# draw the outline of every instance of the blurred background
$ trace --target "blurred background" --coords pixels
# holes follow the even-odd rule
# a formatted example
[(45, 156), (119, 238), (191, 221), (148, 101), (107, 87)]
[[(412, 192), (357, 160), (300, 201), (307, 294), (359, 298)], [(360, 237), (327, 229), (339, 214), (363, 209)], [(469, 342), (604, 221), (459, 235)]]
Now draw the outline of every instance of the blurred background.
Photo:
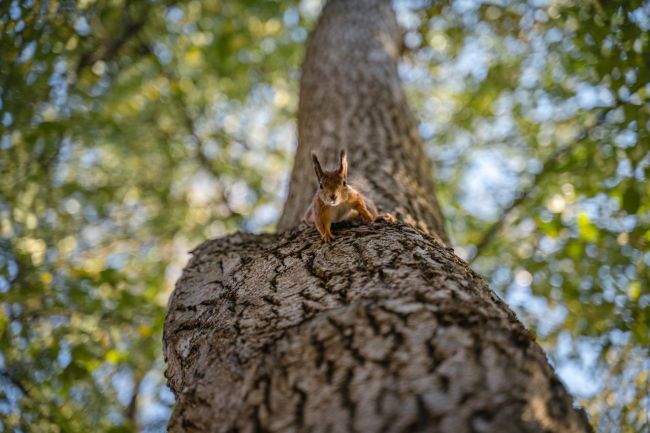
[[(174, 400), (164, 380), (161, 341), (167, 299), (191, 249), (204, 240), (241, 231), (272, 232), (283, 203), (296, 142), (295, 124), (299, 70), (306, 39), (322, 6), (321, 0), (205, 0), (201, 1), (51, 0), (2, 0), (0, 12), (0, 432), (163, 432)], [(648, 432), (650, 267), (650, 1), (565, 0), (415, 1), (394, 2), (404, 31), (404, 58), (399, 67), (434, 167), (440, 198), (457, 253), (482, 274), (535, 334), (566, 385), (588, 411), (597, 430), (604, 432)]]

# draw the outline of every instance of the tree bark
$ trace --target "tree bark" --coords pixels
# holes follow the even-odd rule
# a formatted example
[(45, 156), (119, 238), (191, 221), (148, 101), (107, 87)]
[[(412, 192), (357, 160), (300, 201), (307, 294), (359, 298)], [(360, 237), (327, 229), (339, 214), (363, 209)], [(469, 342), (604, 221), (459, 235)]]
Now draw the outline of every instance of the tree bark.
[[(572, 399), (556, 376), (539, 346), (510, 310), (448, 246), (440, 211), (434, 195), (431, 173), (416, 126), (399, 83), (396, 65), (399, 32), (387, 0), (332, 0), (326, 5), (308, 46), (301, 84), (299, 115), (299, 145), (288, 199), (279, 225), (285, 232), (273, 235), (238, 234), (206, 242), (196, 249), (171, 297), (164, 332), (164, 351), (168, 366), (166, 375), (177, 400), (169, 425), (170, 432), (547, 432), (590, 432), (584, 413), (573, 408)], [(396, 212), (402, 222), (365, 225), (349, 223), (334, 226), (335, 242), (324, 245), (314, 227), (297, 226), (316, 187), (309, 157), (311, 149), (333, 164), (340, 146), (349, 149), (350, 170), (358, 174), (381, 211)]]
[(447, 240), (441, 212), (435, 196), (431, 165), (425, 153), (415, 118), (410, 110), (398, 76), (397, 64), (401, 35), (389, 2), (380, 0), (363, 0), (351, 1), (340, 0), (328, 2), (308, 43), (301, 81), (298, 117), (299, 145), (297, 151), (287, 200), (277, 228), (281, 231), (297, 226), (316, 189), (317, 184), (311, 163), (310, 152), (317, 151), (324, 161), (333, 165), (337, 162), (340, 148), (347, 148), (351, 174), (364, 194), (370, 197), (381, 211), (395, 212), (398, 218), (442, 240)]

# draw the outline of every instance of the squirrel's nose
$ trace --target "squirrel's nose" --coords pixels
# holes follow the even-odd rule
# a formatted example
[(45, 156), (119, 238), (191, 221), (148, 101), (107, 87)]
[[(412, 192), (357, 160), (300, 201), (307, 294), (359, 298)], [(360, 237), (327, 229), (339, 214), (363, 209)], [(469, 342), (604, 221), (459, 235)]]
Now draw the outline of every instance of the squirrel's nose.
[(336, 197), (336, 196), (335, 194), (331, 194), (331, 196), (330, 196), (332, 201), (335, 201)]

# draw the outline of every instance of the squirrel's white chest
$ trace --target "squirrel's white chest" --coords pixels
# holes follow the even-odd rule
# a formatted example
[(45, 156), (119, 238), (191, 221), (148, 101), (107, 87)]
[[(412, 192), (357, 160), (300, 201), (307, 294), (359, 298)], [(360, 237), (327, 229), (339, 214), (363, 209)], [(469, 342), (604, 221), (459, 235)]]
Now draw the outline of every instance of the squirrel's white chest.
[(355, 217), (356, 212), (345, 200), (336, 206), (331, 206), (327, 209), (329, 220), (333, 223), (339, 222), (351, 219)]

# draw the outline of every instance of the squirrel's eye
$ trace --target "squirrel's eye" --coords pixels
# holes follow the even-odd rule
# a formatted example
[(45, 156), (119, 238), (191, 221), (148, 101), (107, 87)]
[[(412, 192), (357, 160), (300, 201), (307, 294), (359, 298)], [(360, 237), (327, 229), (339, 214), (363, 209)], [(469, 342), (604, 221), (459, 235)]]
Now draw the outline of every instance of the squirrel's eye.
[(343, 180), (343, 186), (346, 187), (347, 185), (347, 181), (345, 180)]
[(323, 182), (319, 183), (319, 188), (322, 189), (323, 189), (323, 184), (321, 183)]

